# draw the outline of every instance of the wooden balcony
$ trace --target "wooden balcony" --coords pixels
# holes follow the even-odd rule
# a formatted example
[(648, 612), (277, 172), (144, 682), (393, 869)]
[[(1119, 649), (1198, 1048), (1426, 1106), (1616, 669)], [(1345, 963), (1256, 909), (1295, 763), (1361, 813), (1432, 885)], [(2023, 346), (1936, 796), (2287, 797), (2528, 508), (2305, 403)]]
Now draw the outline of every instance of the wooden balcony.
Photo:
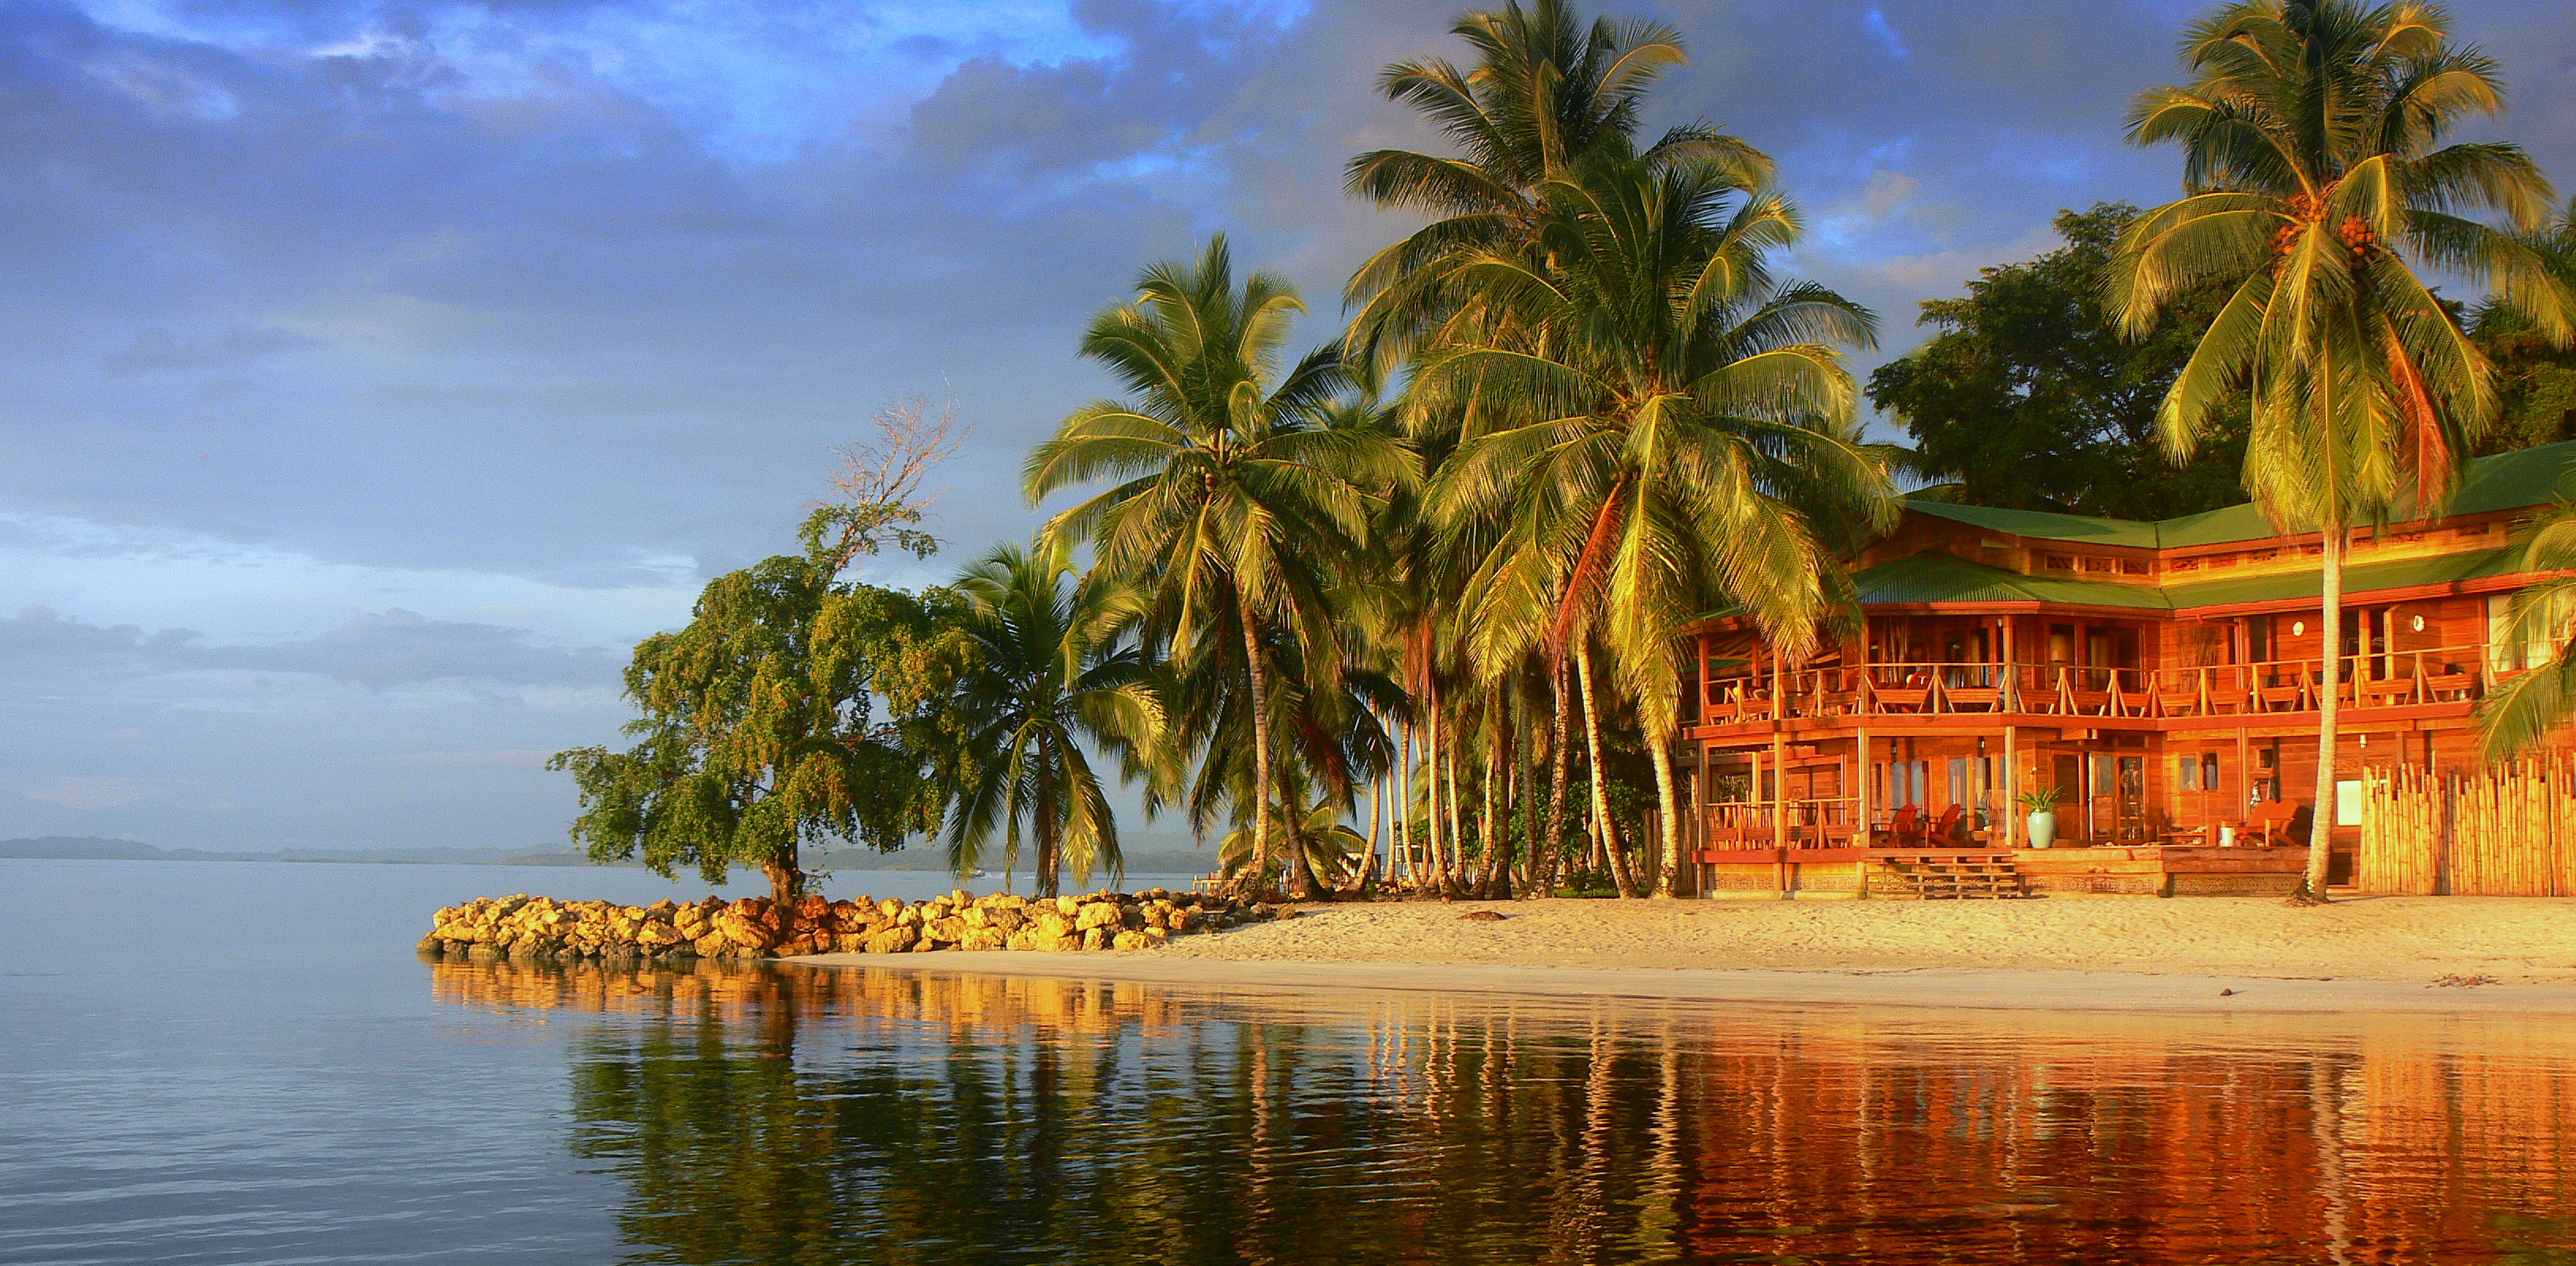
[(2331, 690), (2347, 709), (2397, 716), (2464, 715), (2479, 698), (2516, 672), (2492, 669), (2483, 644), (2337, 657), (2332, 667), (2315, 658), (2169, 668), (2120, 668), (2062, 664), (1888, 663), (1810, 668), (1768, 677), (1719, 678), (1704, 684), (1699, 715), (1687, 723), (1698, 738), (1794, 729), (1868, 729), (1891, 732), (1979, 729), (1978, 717), (2000, 724), (2046, 724), (2078, 719), (2107, 728), (2184, 729), (2243, 724), (2317, 710)]

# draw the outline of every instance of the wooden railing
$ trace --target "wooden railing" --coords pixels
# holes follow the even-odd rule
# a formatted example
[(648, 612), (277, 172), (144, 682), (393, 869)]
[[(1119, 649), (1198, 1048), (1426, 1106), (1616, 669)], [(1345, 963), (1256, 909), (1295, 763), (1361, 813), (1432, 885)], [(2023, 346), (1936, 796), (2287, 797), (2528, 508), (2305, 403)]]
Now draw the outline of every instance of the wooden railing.
[(2183, 717), (2314, 711), (2331, 690), (2348, 706), (2370, 708), (2476, 699), (2512, 673), (2490, 670), (2485, 646), (2459, 646), (2335, 657), (2331, 683), (2323, 660), (2316, 657), (2159, 669), (2030, 664), (1893, 662), (1799, 670), (1774, 679), (1763, 677), (1720, 678), (1706, 684), (1700, 723), (1721, 725), (1784, 719), (2000, 712), (2107, 717)]

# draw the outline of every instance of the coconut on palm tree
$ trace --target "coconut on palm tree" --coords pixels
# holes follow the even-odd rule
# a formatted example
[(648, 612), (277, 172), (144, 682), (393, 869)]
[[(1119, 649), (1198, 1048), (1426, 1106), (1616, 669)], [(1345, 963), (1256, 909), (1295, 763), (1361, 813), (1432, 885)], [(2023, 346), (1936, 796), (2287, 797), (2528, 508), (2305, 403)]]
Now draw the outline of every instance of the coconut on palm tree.
[(1466, 442), (1433, 482), (1432, 521), (1443, 531), (1488, 530), (1493, 541), (1469, 590), (1479, 638), (1501, 659), (1541, 641), (1555, 651), (1588, 636), (1608, 652), (1612, 681), (1633, 707), (1654, 758), (1668, 893), (1680, 850), (1669, 746), (1677, 727), (1681, 632), (1719, 604), (1740, 605), (1787, 654), (1801, 654), (1846, 583), (1817, 518), (1881, 525), (1892, 515), (1891, 489), (1879, 459), (1856, 441), (1856, 389), (1839, 349), (1870, 344), (1875, 326), (1868, 312), (1818, 285), (1784, 283), (1770, 272), (1768, 254), (1797, 240), (1800, 220), (1778, 193), (1745, 188), (1723, 164), (1656, 165), (1629, 155), (1588, 158), (1570, 178), (1546, 184), (1545, 267), (1514, 253), (1458, 255), (1446, 265), (1520, 330), (1549, 330), (1542, 342), (1513, 336), (1443, 343), (1424, 351), (1414, 386), (1428, 408), (1470, 391), (1519, 398), (1527, 417)]
[[(2487, 361), (2418, 273), (2423, 267), (2469, 274), (2559, 342), (2571, 329), (2569, 293), (2524, 241), (2463, 213), (2493, 213), (2522, 228), (2536, 225), (2549, 203), (2549, 185), (2518, 146), (2488, 142), (2442, 144), (2460, 118), (2497, 111), (2502, 91), (2493, 60), (2451, 41), (2447, 11), (2420, 2), (2365, 6), (2352, 0), (2247, 0), (2193, 24), (2181, 44), (2191, 82), (2144, 92), (2132, 109), (2128, 135), (2139, 145), (2180, 144), (2188, 196), (2141, 215), (2123, 236), (2113, 272), (2111, 302), (2132, 334), (2148, 331), (2174, 296), (2199, 283), (2235, 288), (2163, 402), (2157, 424), (2166, 447), (2184, 460), (2230, 399), (2251, 399), (2244, 484), (2278, 529), (2321, 534), (2323, 660), (2329, 684), (2339, 673), (2342, 568), (2354, 527), (2401, 513), (2434, 514), (2453, 486), (2456, 455), (2491, 423), (2497, 406)], [(2321, 899), (2327, 874), (2340, 691), (2321, 690), (2315, 822), (2301, 900)]]
[[(1099, 313), (1082, 342), (1082, 354), (1108, 368), (1128, 394), (1082, 407), (1031, 454), (1024, 483), (1032, 504), (1061, 488), (1108, 478), (1114, 483), (1050, 520), (1046, 540), (1091, 542), (1095, 575), (1129, 584), (1136, 590), (1142, 628), (1182, 677), (1216, 674), (1223, 663), (1209, 653), (1215, 636), (1234, 643), (1241, 675), (1227, 684), (1248, 691), (1255, 806), (1272, 801), (1272, 666), (1277, 646), (1293, 643), (1316, 689), (1334, 689), (1347, 657), (1332, 595), (1359, 554), (1371, 513), (1372, 490), (1414, 477), (1407, 452), (1366, 428), (1327, 426), (1329, 408), (1348, 383), (1337, 349), (1328, 345), (1289, 365), (1283, 358), (1291, 323), (1303, 306), (1285, 279), (1259, 271), (1237, 282), (1230, 250), (1220, 234), (1194, 262), (1156, 264), (1139, 276), (1135, 300)], [(1301, 857), (1290, 857), (1292, 891), (1302, 897), (1314, 889)], [(1252, 812), (1257, 856), (1269, 858), (1268, 816)]]
[(1066, 868), (1083, 884), (1095, 870), (1123, 871), (1115, 817), (1088, 748), (1118, 755), (1130, 774), (1143, 773), (1157, 785), (1164, 781), (1165, 719), (1142, 649), (1119, 635), (1138, 612), (1134, 595), (1106, 578), (1076, 583), (1065, 544), (1044, 542), (1027, 550), (1006, 543), (963, 571), (953, 586), (969, 603), (964, 625), (979, 654), (974, 670), (959, 682), (951, 703), (971, 772), (953, 801), (947, 835), (949, 865), (961, 877), (981, 866), (997, 828), (1004, 834), (1004, 866), (1016, 869), (1024, 825), (1034, 844), (1033, 868), (1038, 895), (1054, 896)]

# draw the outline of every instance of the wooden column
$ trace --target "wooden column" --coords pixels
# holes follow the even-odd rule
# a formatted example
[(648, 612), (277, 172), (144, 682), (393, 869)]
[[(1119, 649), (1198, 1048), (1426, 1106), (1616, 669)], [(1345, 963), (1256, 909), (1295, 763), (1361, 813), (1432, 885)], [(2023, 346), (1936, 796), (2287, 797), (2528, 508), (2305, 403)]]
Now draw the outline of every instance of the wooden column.
[(1869, 739), (1867, 729), (1863, 726), (1855, 731), (1855, 749), (1856, 755), (1851, 794), (1854, 801), (1854, 839), (1856, 847), (1867, 847), (1871, 844)]
[(2007, 848), (2018, 847), (2021, 817), (2018, 802), (2017, 727), (2007, 722), (2003, 728), (2004, 796), (2004, 843)]

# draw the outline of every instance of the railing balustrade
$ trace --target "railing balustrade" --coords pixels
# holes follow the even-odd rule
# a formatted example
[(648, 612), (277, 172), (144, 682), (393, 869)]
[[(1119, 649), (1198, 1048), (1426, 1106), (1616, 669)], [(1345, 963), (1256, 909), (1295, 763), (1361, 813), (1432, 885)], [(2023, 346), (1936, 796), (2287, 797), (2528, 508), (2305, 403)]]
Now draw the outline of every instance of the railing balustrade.
[(1886, 662), (1802, 669), (1778, 675), (1719, 678), (1705, 682), (1699, 724), (1729, 725), (1787, 719), (1998, 712), (2109, 717), (2186, 717), (2314, 711), (2330, 689), (2348, 706), (2370, 708), (2476, 699), (2511, 672), (2492, 669), (2483, 644), (2336, 655), (2330, 684), (2324, 659), (2312, 657), (2156, 669), (2024, 663)]

